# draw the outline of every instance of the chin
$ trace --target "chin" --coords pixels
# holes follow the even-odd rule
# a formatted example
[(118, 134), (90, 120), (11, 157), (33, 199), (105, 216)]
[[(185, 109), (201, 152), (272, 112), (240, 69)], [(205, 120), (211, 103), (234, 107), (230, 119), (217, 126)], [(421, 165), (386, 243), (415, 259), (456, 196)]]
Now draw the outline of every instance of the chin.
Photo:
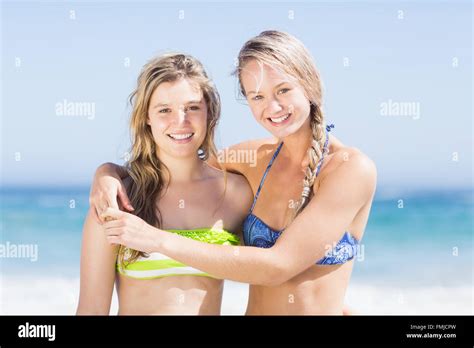
[(161, 154), (166, 156), (169, 157), (177, 159), (183, 159), (195, 156), (197, 157), (197, 155), (198, 147), (192, 144), (186, 144), (185, 146), (181, 145), (176, 147), (172, 146), (161, 147)]
[(171, 151), (170, 155), (175, 158), (179, 159), (183, 159), (192, 157), (196, 157), (198, 156), (197, 153), (198, 149), (197, 148), (195, 149), (184, 149)]
[(272, 135), (280, 139), (290, 136), (293, 134), (294, 134), (302, 127), (296, 127), (293, 125), (287, 125), (289, 126), (279, 129), (267, 129)]

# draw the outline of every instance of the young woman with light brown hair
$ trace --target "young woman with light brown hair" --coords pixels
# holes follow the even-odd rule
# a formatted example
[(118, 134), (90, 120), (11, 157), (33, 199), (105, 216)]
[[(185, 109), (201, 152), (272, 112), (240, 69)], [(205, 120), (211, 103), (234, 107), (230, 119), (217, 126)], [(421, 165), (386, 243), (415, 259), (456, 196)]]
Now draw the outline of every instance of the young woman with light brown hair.
[[(235, 174), (228, 174), (207, 164), (205, 160), (208, 155), (216, 156), (214, 141), (214, 132), (220, 116), (220, 100), (216, 89), (208, 77), (201, 63), (191, 56), (182, 54), (166, 54), (151, 60), (143, 69), (138, 79), (137, 88), (131, 97), (132, 111), (130, 126), (132, 135), (131, 160), (125, 165), (128, 176), (124, 183), (124, 191), (128, 194), (135, 209), (133, 217), (134, 221), (165, 230), (176, 235), (209, 243), (229, 245), (239, 245), (238, 233), (251, 201), (251, 191), (245, 179)], [(92, 208), (87, 215), (84, 227), (81, 260), (80, 296), (77, 314), (109, 314), (114, 283), (116, 281), (119, 300), (119, 314), (199, 314), (220, 315), (223, 281), (193, 267), (156, 252), (145, 253), (108, 242), (103, 226), (94, 219)]]

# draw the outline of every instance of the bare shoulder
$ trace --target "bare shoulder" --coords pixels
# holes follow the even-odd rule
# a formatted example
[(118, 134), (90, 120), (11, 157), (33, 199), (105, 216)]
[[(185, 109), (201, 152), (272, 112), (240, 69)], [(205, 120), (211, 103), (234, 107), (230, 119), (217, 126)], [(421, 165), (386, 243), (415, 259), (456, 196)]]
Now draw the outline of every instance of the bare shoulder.
[(330, 155), (331, 159), (326, 162), (326, 167), (321, 169), (321, 177), (318, 183), (319, 186), (326, 182), (344, 187), (347, 185), (356, 185), (364, 192), (368, 194), (373, 194), (376, 185), (377, 177), (377, 170), (374, 161), (371, 159), (359, 149), (354, 147), (342, 147)]
[[(213, 187), (220, 187), (225, 194), (220, 197), (222, 200), (219, 206), (223, 208), (222, 211), (225, 217), (225, 227), (239, 235), (241, 232), (242, 223), (250, 208), (253, 198), (252, 190), (246, 178), (242, 175), (216, 169), (211, 167), (213, 180), (214, 182)], [(224, 181), (224, 175), (226, 176), (226, 180)], [(224, 189), (224, 182), (225, 184), (225, 192)]]
[(227, 170), (247, 176), (249, 171), (253, 168), (255, 168), (258, 161), (266, 156), (269, 152), (273, 151), (278, 141), (274, 138), (265, 138), (263, 139), (258, 139), (245, 141), (237, 144), (232, 145), (224, 149), (219, 152), (219, 161)]
[(245, 201), (248, 197), (252, 198), (252, 191), (250, 186), (246, 178), (241, 174), (234, 173), (215, 168), (211, 166), (207, 166), (210, 174), (208, 177), (215, 181), (215, 187), (218, 187), (218, 185), (224, 185), (224, 176), (226, 176), (226, 197), (231, 200), (238, 201)]
[(227, 188), (228, 192), (232, 198), (236, 200), (247, 201), (252, 200), (253, 194), (249, 183), (246, 178), (242, 175), (228, 172), (227, 175)]
[(343, 147), (334, 153), (334, 155), (337, 159), (336, 161), (339, 168), (342, 164), (346, 164), (350, 165), (352, 169), (356, 168), (367, 171), (367, 173), (374, 171), (376, 171), (375, 163), (365, 154), (359, 149), (355, 147)]
[(257, 139), (249, 140), (236, 144), (232, 145), (227, 149), (232, 150), (261, 150), (262, 145), (263, 146), (276, 144), (276, 140), (273, 138), (264, 138), (262, 139)]
[[(255, 154), (257, 159), (259, 159), (265, 156), (270, 152), (274, 151), (275, 147), (277, 146), (278, 142), (275, 138), (265, 138), (261, 139), (250, 140), (236, 144), (224, 149), (224, 151), (228, 151), (236, 155), (241, 154), (247, 153), (246, 152)], [(250, 163), (244, 163), (248, 165), (252, 163)]]

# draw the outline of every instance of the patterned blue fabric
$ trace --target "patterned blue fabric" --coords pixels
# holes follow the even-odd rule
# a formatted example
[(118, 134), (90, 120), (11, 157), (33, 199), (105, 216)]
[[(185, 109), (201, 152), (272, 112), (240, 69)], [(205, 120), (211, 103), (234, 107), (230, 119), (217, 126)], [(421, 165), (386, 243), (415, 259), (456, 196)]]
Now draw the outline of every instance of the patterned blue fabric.
[(348, 261), (352, 260), (357, 254), (358, 246), (359, 243), (357, 239), (350, 234), (350, 233), (346, 231), (341, 239), (334, 248), (330, 249), (326, 256), (319, 260), (316, 264), (323, 265), (328, 265), (343, 264)]
[(250, 213), (244, 221), (243, 228), (243, 236), (245, 245), (265, 248), (269, 248), (274, 245), (281, 234), (281, 231), (277, 231), (272, 229), (264, 222), (256, 216), (254, 214)]
[[(257, 191), (252, 205), (243, 225), (243, 237), (245, 245), (264, 248), (269, 248), (273, 246), (283, 231), (274, 230), (268, 226), (265, 222), (252, 213), (266, 177), (283, 144), (283, 141), (278, 147), (268, 165), (261, 180), (259, 187)], [(332, 249), (328, 251), (324, 257), (315, 263), (319, 265), (329, 265), (342, 264), (353, 259), (356, 256), (359, 242), (356, 238), (346, 231), (339, 242)], [(335, 126), (331, 124), (326, 127), (326, 140), (324, 146), (322, 158), (319, 161), (317, 168), (316, 176), (318, 175), (328, 146), (328, 132)]]

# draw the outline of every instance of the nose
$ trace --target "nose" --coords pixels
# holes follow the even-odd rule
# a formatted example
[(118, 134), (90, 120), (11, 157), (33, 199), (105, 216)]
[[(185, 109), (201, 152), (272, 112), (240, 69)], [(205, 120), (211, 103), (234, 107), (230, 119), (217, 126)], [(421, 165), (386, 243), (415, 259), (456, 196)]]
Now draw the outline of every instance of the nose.
[(179, 108), (178, 112), (177, 113), (177, 120), (178, 124), (181, 124), (185, 122), (187, 117), (187, 114), (185, 108)]
[(267, 113), (272, 116), (282, 111), (283, 109), (277, 99), (273, 98), (268, 102), (267, 107)]

